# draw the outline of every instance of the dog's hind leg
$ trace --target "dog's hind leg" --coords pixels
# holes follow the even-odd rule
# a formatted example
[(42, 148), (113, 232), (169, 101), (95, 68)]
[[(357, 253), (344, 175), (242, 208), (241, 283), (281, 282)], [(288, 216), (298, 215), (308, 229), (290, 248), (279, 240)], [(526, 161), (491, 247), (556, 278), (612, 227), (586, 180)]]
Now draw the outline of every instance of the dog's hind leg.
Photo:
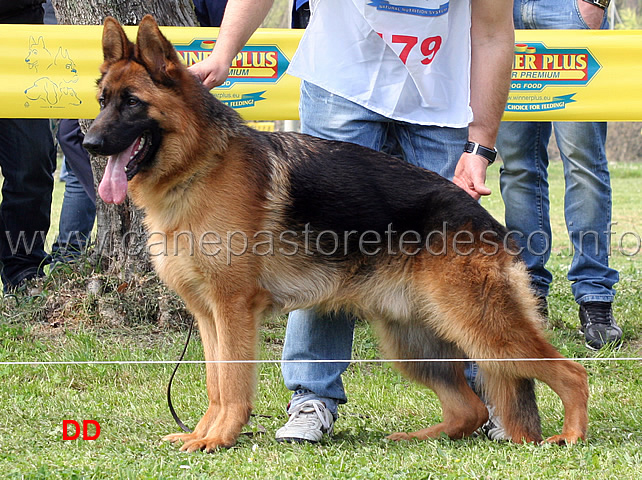
[(588, 426), (588, 398), (589, 394), (586, 370), (581, 365), (566, 359), (544, 338), (533, 295), (528, 290), (528, 281), (521, 268), (512, 265), (506, 275), (507, 281), (502, 285), (494, 285), (486, 297), (486, 314), (482, 317), (484, 322), (468, 322), (472, 338), (486, 338), (486, 344), (478, 344), (465, 349), (468, 356), (482, 358), (526, 358), (543, 359), (538, 361), (494, 362), (480, 362), (479, 366), (485, 373), (484, 384), (492, 403), (498, 405), (498, 412), (506, 431), (514, 441), (541, 441), (540, 432), (533, 427), (539, 424), (535, 402), (530, 383), (533, 378), (546, 383), (561, 399), (564, 406), (564, 425), (562, 433), (547, 439), (548, 442), (572, 444), (586, 437)]
[(518, 443), (525, 441), (541, 441), (537, 409), (532, 391), (532, 377), (547, 384), (561, 398), (565, 413), (562, 433), (548, 438), (545, 442), (561, 444), (572, 444), (586, 437), (588, 426), (587, 406), (589, 393), (586, 372), (582, 366), (561, 356), (553, 347), (544, 342), (540, 343), (536, 340), (531, 340), (531, 349), (517, 349), (513, 355), (509, 354), (506, 358), (540, 358), (553, 360), (509, 362), (491, 365), (480, 366), (485, 372), (483, 378), (484, 389), (501, 420), (505, 430), (512, 440)]
[[(484, 404), (467, 383), (464, 374), (465, 362), (397, 362), (394, 366), (410, 378), (429, 387), (437, 394), (442, 406), (443, 420), (436, 425), (410, 433), (395, 433), (386, 438), (394, 440), (439, 438), (443, 433), (453, 439), (459, 439), (470, 435), (488, 420), (488, 413)], [(408, 359), (428, 359), (461, 358), (462, 354), (455, 346), (444, 341), (438, 337), (427, 327), (416, 322), (375, 322), (376, 327), (379, 332), (383, 350), (389, 358)]]
[(423, 284), (429, 288), (428, 296), (438, 303), (434, 306), (444, 320), (437, 325), (440, 335), (459, 346), (469, 358), (486, 359), (557, 359), (552, 361), (480, 361), (478, 365), (482, 371), (484, 391), (500, 417), (506, 432), (515, 442), (529, 441), (538, 442), (541, 438), (538, 416), (530, 379), (537, 379), (549, 385), (560, 397), (565, 409), (564, 429), (561, 435), (552, 437), (547, 441), (559, 443), (573, 443), (586, 437), (588, 418), (587, 414), (588, 388), (586, 372), (581, 365), (567, 360), (545, 339), (537, 312), (536, 300), (530, 290), (528, 274), (522, 264), (501, 252), (494, 257), (453, 257), (450, 262), (451, 268), (459, 271), (460, 275), (444, 278), (433, 271), (431, 276), (424, 276)]
[(542, 362), (557, 364), (552, 367), (541, 365), (535, 368), (534, 377), (547, 384), (560, 396), (565, 410), (562, 433), (549, 437), (545, 441), (549, 443), (564, 444), (572, 444), (581, 439), (585, 439), (588, 431), (588, 403), (589, 391), (586, 370), (580, 365), (567, 359), (566, 361)]

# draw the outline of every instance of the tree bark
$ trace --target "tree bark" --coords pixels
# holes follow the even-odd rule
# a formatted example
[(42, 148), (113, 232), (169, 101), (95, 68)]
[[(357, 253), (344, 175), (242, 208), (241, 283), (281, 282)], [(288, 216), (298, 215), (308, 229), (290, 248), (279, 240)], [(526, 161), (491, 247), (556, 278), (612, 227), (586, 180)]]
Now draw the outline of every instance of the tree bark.
[[(118, 275), (123, 281), (127, 281), (134, 275), (151, 271), (152, 267), (146, 247), (147, 239), (143, 226), (143, 213), (134, 206), (128, 198), (122, 206), (107, 205), (96, 195), (96, 214), (97, 230), (96, 251), (103, 268), (109, 273)], [(129, 0), (52, 0), (58, 23), (75, 25), (102, 24), (105, 17), (112, 16), (124, 25), (137, 25), (145, 14), (152, 14), (160, 25), (185, 26), (197, 26), (192, 0), (147, 0), (143, 1)], [(107, 161), (105, 157), (92, 156), (91, 160), (96, 188), (103, 174)], [(88, 130), (91, 121), (80, 120), (82, 131)]]
[(106, 16), (111, 16), (117, 19), (122, 25), (137, 25), (145, 14), (153, 14), (159, 25), (188, 26), (197, 26), (192, 0), (147, 0), (143, 1), (129, 0), (51, 0), (59, 24), (82, 25), (95, 24), (102, 24)]

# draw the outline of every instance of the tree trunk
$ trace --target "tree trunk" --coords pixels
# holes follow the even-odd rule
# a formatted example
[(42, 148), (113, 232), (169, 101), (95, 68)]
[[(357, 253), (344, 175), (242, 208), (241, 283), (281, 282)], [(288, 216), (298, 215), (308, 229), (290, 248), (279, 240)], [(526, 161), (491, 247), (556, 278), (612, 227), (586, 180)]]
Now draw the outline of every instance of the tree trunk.
[[(106, 271), (120, 276), (123, 281), (127, 281), (135, 274), (148, 272), (152, 269), (146, 246), (146, 237), (142, 224), (143, 214), (128, 199), (121, 206), (107, 205), (97, 195), (96, 202), (97, 241), (96, 250), (103, 267)], [(193, 26), (197, 25), (191, 0), (147, 0), (143, 2), (128, 0), (52, 0), (58, 23), (75, 25), (102, 24), (105, 17), (112, 16), (125, 25), (137, 25), (144, 15), (150, 13), (155, 17), (159, 25), (186, 26)], [(91, 157), (91, 163), (96, 187), (103, 174), (107, 161), (105, 157)], [(92, 121), (80, 120), (81, 128), (85, 132)]]
[(51, 0), (59, 24), (80, 25), (95, 25), (102, 24), (105, 17), (110, 16), (115, 17), (122, 25), (137, 25), (145, 14), (152, 14), (159, 25), (186, 26), (197, 26), (192, 0), (148, 0), (142, 1), (130, 0)]

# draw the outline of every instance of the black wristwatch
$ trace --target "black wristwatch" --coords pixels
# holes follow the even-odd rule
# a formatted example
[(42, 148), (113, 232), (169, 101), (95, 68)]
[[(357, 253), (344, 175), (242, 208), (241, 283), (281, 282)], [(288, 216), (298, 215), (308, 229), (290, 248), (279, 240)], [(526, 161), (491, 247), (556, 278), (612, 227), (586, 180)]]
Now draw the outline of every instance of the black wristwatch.
[(587, 3), (592, 4), (601, 8), (605, 10), (609, 7), (610, 3), (611, 0), (582, 0)]
[(485, 147), (476, 142), (468, 141), (465, 145), (464, 152), (479, 155), (483, 157), (487, 160), (490, 166), (495, 160), (497, 155), (497, 151), (495, 148), (491, 148)]

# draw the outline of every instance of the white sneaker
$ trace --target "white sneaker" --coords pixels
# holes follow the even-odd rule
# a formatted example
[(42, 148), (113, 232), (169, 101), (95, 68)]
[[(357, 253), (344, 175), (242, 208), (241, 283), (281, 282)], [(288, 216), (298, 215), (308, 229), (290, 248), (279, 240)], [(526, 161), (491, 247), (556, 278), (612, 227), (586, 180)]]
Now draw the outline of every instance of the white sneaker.
[(332, 435), (334, 423), (334, 418), (332, 414), (326, 407), (324, 403), (318, 400), (309, 400), (298, 405), (291, 409), (288, 422), (275, 433), (276, 440), (280, 442), (307, 442), (316, 443), (320, 441), (324, 434)]
[(511, 437), (505, 431), (499, 416), (495, 415), (495, 409), (493, 406), (486, 404), (489, 414), (489, 418), (487, 422), (480, 428), (483, 433), (491, 440), (496, 441), (510, 441)]

